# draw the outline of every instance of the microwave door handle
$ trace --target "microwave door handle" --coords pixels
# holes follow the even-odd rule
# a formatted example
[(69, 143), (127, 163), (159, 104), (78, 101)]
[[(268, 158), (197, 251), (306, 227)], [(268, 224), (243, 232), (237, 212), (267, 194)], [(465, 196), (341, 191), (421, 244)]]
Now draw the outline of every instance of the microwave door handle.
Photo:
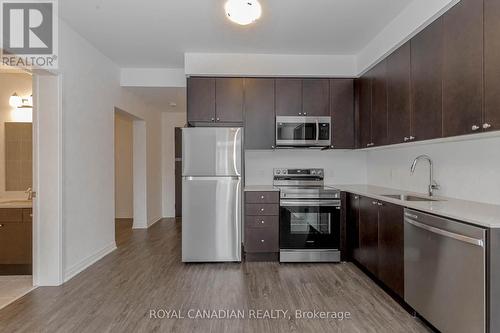
[(319, 121), (320, 120), (316, 119), (316, 141), (319, 141)]

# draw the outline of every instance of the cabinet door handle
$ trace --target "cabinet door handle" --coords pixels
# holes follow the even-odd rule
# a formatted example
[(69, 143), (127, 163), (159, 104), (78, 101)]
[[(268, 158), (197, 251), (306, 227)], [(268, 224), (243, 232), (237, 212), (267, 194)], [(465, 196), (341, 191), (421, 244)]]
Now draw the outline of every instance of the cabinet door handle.
[(265, 221), (263, 220), (262, 219), (261, 224), (265, 224)]
[(301, 114), (303, 113), (299, 112), (299, 116), (303, 115)]
[(212, 123), (214, 120), (215, 122), (215, 118), (211, 118)]
[(377, 202), (378, 206), (383, 206), (383, 203), (379, 202), (378, 203)]
[(0, 224), (0, 227), (4, 227), (4, 224)]
[(406, 142), (409, 141), (409, 137), (404, 137), (404, 141)]
[(264, 195), (260, 195), (262, 196), (259, 198), (264, 199), (265, 198)]
[(411, 141), (415, 140), (415, 137), (414, 136), (410, 136), (409, 139)]
[(308, 114), (305, 112), (302, 114), (305, 116)]
[(359, 199), (359, 196), (354, 196), (354, 199), (357, 199), (355, 200)]
[(272, 149), (276, 149), (275, 148), (274, 144), (273, 146), (271, 146)]
[(218, 121), (220, 121), (220, 118), (215, 119)]
[(261, 240), (261, 243), (264, 243), (265, 241), (266, 240)]
[(377, 202), (375, 201), (372, 202), (373, 205), (377, 205)]
[(484, 124), (483, 125), (483, 129), (488, 129), (492, 127), (492, 125), (487, 123), (486, 123)]
[(264, 208), (261, 208), (260, 211), (263, 212), (264, 212)]
[(476, 125), (473, 125), (472, 127), (472, 131), (477, 131), (480, 127)]

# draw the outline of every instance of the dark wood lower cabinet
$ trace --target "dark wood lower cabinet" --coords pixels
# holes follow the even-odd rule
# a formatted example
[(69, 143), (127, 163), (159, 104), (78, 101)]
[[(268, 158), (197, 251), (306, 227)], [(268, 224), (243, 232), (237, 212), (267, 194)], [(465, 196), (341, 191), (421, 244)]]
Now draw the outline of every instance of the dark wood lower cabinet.
[(378, 278), (390, 289), (396, 293), (402, 298), (404, 297), (404, 208), (397, 205), (386, 203), (380, 203), (379, 210), (378, 237)]
[(360, 197), (359, 202), (358, 243), (358, 248), (354, 250), (354, 258), (371, 273), (377, 277), (378, 271), (378, 207), (375, 200), (367, 197)]
[(354, 194), (350, 194), (346, 196), (347, 203), (346, 207), (348, 211), (346, 222), (347, 226), (348, 252), (356, 262), (369, 272), (395, 294), (403, 300), (404, 296), (404, 207), (387, 203)]
[(246, 191), (245, 194), (245, 216), (244, 239), (244, 248), (247, 261), (275, 261), (279, 259), (279, 192)]
[(27, 208), (25, 209), (0, 209), (0, 275), (28, 275), (32, 273), (32, 210)]

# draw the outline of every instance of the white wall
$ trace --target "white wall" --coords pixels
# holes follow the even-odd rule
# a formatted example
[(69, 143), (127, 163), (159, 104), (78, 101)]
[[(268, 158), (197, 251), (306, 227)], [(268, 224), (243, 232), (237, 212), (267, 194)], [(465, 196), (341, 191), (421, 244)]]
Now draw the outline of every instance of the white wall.
[(179, 112), (164, 112), (162, 115), (162, 135), (163, 149), (162, 153), (164, 169), (162, 184), (163, 184), (163, 215), (166, 217), (175, 217), (175, 137), (175, 127), (184, 127), (187, 120), (186, 110)]
[(26, 98), (32, 94), (32, 77), (30, 74), (22, 73), (0, 73), (0, 198), (16, 198), (23, 199), (27, 197), (24, 191), (6, 191), (5, 166), (5, 122), (13, 122), (17, 121), (13, 112), (17, 112), (9, 105), (9, 97), (15, 92), (21, 97)]
[(132, 119), (123, 115), (118, 112), (115, 112), (115, 184), (115, 218), (133, 218), (133, 134)]
[(356, 57), (352, 55), (293, 55), (271, 54), (246, 54), (212, 53), (185, 53), (185, 71), (186, 75), (216, 75), (239, 76), (281, 76), (352, 77), (357, 75), (356, 61)]
[(147, 186), (148, 224), (152, 223), (162, 217), (161, 188), (161, 111), (150, 106), (136, 96), (120, 87), (120, 69), (62, 20), (60, 20), (60, 40), (59, 71), (62, 76), (63, 144), (63, 212), (64, 234), (64, 259), (65, 281), (115, 248), (114, 213), (114, 108), (117, 107), (145, 121), (147, 133)]
[(407, 147), (368, 151), (367, 155), (368, 171), (368, 183), (393, 188), (426, 193), (427, 189), (429, 173), (429, 167), (424, 160), (417, 167), (415, 174), (411, 177), (410, 170), (410, 165), (414, 158), (421, 154), (428, 154), (434, 161), (435, 180), (443, 187), (437, 194), (449, 197), (495, 204), (500, 204), (500, 137), (453, 142), (417, 145)]
[(361, 184), (366, 183), (367, 179), (366, 162), (366, 152), (362, 151), (337, 151), (331, 150), (325, 151), (289, 150), (271, 150), (267, 151), (245, 151), (245, 185), (271, 185), (273, 180), (273, 168), (325, 168), (325, 184)]

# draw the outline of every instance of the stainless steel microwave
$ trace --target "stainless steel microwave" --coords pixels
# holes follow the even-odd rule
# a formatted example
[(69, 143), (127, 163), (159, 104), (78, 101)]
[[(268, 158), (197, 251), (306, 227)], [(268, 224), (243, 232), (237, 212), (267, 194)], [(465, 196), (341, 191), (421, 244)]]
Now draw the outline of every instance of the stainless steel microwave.
[(318, 117), (308, 116), (304, 117), (286, 116), (278, 116), (276, 119), (276, 147), (331, 147), (331, 117)]

